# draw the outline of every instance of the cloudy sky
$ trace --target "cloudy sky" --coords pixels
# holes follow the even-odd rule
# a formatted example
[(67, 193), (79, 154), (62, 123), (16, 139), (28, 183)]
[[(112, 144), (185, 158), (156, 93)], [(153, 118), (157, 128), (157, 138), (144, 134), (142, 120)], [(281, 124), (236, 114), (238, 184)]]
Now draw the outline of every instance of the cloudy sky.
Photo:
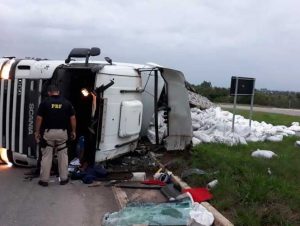
[(138, 63), (154, 62), (166, 66), (180, 70), (184, 73), (188, 81), (195, 84), (200, 84), (203, 80), (210, 81), (214, 86), (229, 87), (231, 76), (239, 76), (256, 77), (256, 88), (300, 91), (300, 0), (229, 0), (225, 1), (217, 0), (117, 0), (74, 0), (70, 1), (56, 0), (0, 0), (0, 55), (22, 57), (28, 56), (55, 59), (65, 59), (72, 47), (86, 47), (99, 46), (102, 51), (101, 60), (105, 56), (111, 57), (114, 61)]

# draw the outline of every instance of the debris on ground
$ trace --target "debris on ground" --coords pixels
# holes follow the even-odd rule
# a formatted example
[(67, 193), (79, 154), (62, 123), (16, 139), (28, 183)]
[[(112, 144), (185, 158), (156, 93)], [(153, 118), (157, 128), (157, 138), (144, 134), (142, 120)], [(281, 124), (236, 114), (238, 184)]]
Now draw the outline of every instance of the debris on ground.
[(266, 150), (258, 150), (260, 149), (257, 150), (253, 152), (252, 152), (251, 156), (253, 157), (257, 157), (270, 159), (275, 156), (279, 156), (272, 151)]
[(197, 188), (189, 188), (185, 189), (182, 191), (183, 193), (187, 192), (191, 194), (192, 197), (195, 202), (199, 202), (199, 203), (210, 200), (214, 197), (213, 196), (207, 188), (199, 187), (195, 187)]
[(207, 172), (203, 170), (197, 168), (193, 168), (191, 169), (187, 169), (182, 172), (181, 177), (183, 179), (195, 174), (198, 175), (203, 175), (207, 174)]
[(207, 184), (207, 188), (210, 189), (214, 188), (218, 183), (218, 180), (216, 179), (212, 181)]
[(212, 213), (210, 212), (204, 207), (200, 204), (198, 203), (194, 203), (193, 209), (190, 212), (190, 216), (198, 225), (203, 226), (208, 226), (212, 225), (214, 221), (214, 217)]
[(159, 180), (153, 179), (148, 179), (150, 180), (146, 180), (142, 182), (142, 184), (153, 185), (157, 185), (164, 186), (167, 184), (164, 182)]
[(296, 147), (300, 147), (300, 141), (296, 141), (295, 144)]
[(133, 177), (132, 176), (131, 181), (139, 181), (141, 182), (146, 180), (146, 173), (144, 172), (134, 172), (132, 173)]
[(168, 199), (166, 200), (172, 201), (176, 200), (181, 193), (180, 190), (182, 189), (178, 189), (175, 185), (176, 184), (171, 183), (161, 188), (161, 193)]
[(71, 161), (70, 162), (68, 167), (68, 171), (70, 172), (74, 172), (77, 168), (79, 168), (81, 164), (80, 165), (80, 161), (79, 158), (75, 158)]
[(267, 171), (268, 174), (271, 175), (272, 175), (272, 172), (270, 168), (268, 168)]
[(154, 179), (159, 180), (166, 183), (169, 183), (171, 178), (171, 173), (167, 172), (156, 172), (153, 176)]
[(106, 177), (107, 176), (107, 172), (105, 168), (102, 166), (95, 165), (94, 167), (89, 167), (83, 171), (77, 170), (79, 171), (73, 171), (71, 174), (71, 179), (74, 180), (82, 180), (83, 183), (87, 184), (91, 184), (96, 180), (98, 180)]
[(158, 166), (157, 165), (152, 159), (147, 152), (146, 154), (143, 153), (141, 154), (137, 152), (133, 152), (131, 153), (126, 155), (106, 162), (106, 168), (109, 170), (118, 171), (139, 172), (150, 171), (154, 171), (156, 170)]

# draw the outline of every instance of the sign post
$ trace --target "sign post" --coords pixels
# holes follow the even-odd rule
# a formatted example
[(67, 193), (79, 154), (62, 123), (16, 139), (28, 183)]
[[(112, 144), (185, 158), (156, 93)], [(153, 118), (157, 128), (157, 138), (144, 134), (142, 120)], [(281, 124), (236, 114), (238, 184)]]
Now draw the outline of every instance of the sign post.
[(230, 94), (232, 96), (234, 96), (234, 108), (233, 112), (232, 129), (233, 134), (234, 132), (235, 116), (236, 112), (237, 98), (237, 96), (251, 96), (250, 114), (249, 121), (249, 127), (251, 128), (252, 117), (254, 100), (255, 82), (255, 78), (241, 77), (237, 77), (233, 76), (231, 79), (231, 83)]

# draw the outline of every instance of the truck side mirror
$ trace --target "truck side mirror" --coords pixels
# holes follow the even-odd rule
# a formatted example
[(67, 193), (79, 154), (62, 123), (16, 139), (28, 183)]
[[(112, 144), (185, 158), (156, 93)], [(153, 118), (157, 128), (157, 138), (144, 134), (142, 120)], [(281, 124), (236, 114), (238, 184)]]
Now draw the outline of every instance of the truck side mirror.
[(90, 51), (90, 56), (96, 56), (100, 55), (101, 51), (100, 48), (96, 47), (92, 47)]

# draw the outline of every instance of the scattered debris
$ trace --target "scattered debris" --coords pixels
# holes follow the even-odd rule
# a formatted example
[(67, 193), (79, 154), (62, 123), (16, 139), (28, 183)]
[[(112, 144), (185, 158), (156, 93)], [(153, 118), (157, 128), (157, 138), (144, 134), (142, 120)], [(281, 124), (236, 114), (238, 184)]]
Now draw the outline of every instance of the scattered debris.
[(210, 212), (204, 207), (200, 204), (198, 203), (194, 203), (193, 209), (190, 212), (190, 217), (201, 226), (208, 226), (212, 225), (214, 221), (214, 217), (212, 213)]
[(206, 171), (196, 168), (191, 168), (193, 169), (187, 169), (182, 172), (181, 177), (183, 179), (190, 176), (191, 175), (195, 174), (199, 175), (203, 175), (207, 174)]
[(199, 202), (199, 203), (210, 200), (214, 197), (213, 196), (209, 191), (207, 188), (197, 187), (195, 188), (188, 188), (183, 190), (183, 192), (187, 192), (191, 194), (192, 197), (195, 202)]
[(69, 163), (68, 170), (69, 172), (73, 172), (80, 167), (80, 162), (79, 158), (75, 158)]
[(207, 184), (207, 188), (210, 189), (214, 188), (218, 183), (218, 180), (216, 179), (212, 181)]
[(176, 200), (181, 193), (176, 186), (172, 183), (171, 183), (161, 188), (161, 193), (170, 201), (172, 201)]
[(107, 172), (105, 168), (101, 166), (95, 166), (93, 167), (89, 167), (84, 171), (75, 171), (71, 173), (71, 179), (74, 180), (79, 180), (79, 179), (83, 181), (83, 183), (87, 184), (91, 184), (96, 180), (98, 180), (107, 176)]
[(268, 168), (267, 171), (269, 175), (272, 175), (272, 172), (270, 168)]
[(171, 174), (167, 172), (162, 172), (158, 173), (155, 173), (154, 175), (154, 179), (156, 179), (166, 183), (169, 183), (171, 178)]
[(132, 176), (131, 181), (139, 181), (141, 182), (146, 180), (146, 173), (144, 172), (133, 172), (132, 175), (133, 173), (133, 178)]
[(141, 189), (161, 189), (162, 186), (158, 185), (147, 184), (143, 184), (135, 182), (121, 182), (123, 183), (119, 183), (115, 185), (117, 187), (124, 188)]
[(142, 182), (142, 184), (153, 185), (157, 185), (164, 186), (167, 184), (165, 182), (158, 180), (153, 179), (149, 180), (146, 180)]
[(148, 154), (140, 154), (137, 152), (133, 152), (129, 154), (131, 155), (122, 156), (119, 158), (111, 160), (106, 162), (106, 167), (108, 170), (119, 171), (135, 172), (152, 171), (156, 170), (157, 169), (157, 165)]
[(261, 150), (257, 149), (259, 150), (252, 152), (251, 156), (254, 157), (258, 157), (270, 159), (274, 156), (279, 156), (272, 151), (266, 150)]

